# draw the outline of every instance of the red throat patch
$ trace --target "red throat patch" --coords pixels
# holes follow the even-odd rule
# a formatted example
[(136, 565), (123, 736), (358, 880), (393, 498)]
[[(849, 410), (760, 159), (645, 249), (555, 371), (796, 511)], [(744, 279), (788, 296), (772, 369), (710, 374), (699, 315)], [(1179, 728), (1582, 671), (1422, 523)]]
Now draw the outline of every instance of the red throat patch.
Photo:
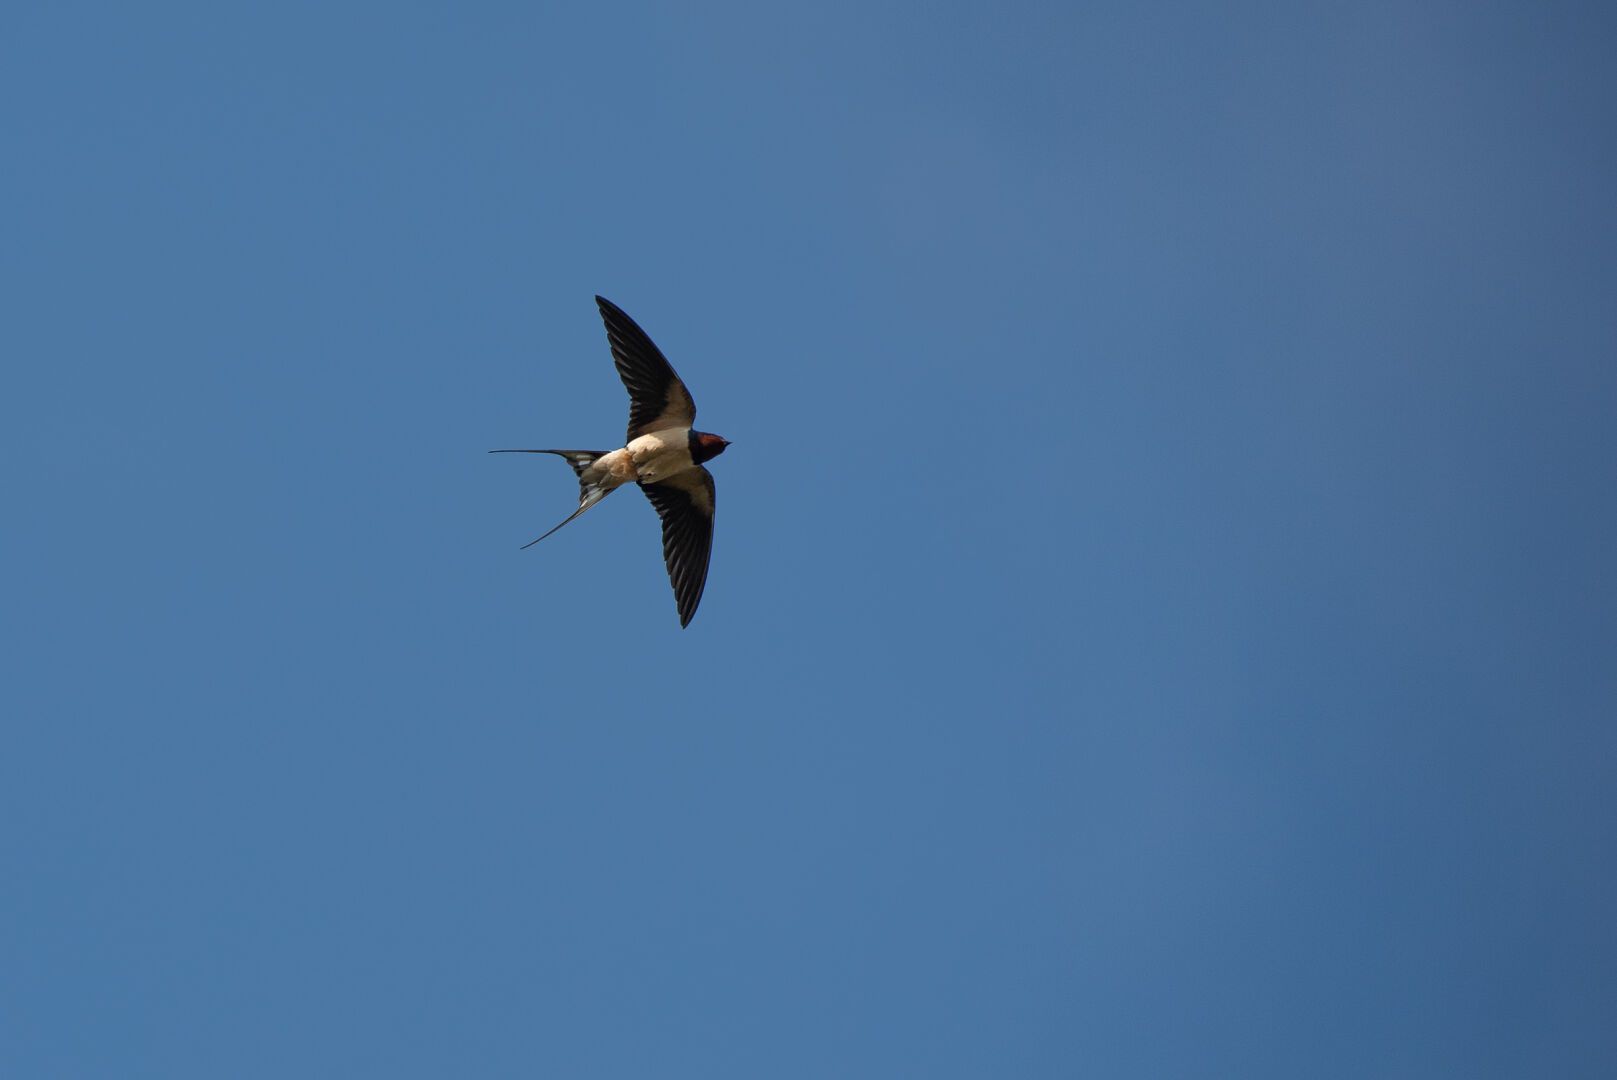
[(709, 433), (692, 433), (691, 450), (693, 460), (700, 464), (716, 457), (723, 452), (728, 445), (728, 441), (719, 436)]

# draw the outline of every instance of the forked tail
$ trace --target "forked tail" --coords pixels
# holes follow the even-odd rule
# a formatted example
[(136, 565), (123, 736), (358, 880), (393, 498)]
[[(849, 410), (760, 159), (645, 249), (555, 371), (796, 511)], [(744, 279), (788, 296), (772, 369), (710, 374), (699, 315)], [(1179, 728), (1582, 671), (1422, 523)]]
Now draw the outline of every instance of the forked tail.
[(547, 538), (600, 501), (615, 488), (602, 486), (585, 480), (584, 475), (589, 466), (611, 451), (594, 451), (547, 449), (517, 449), (513, 450), (491, 450), (490, 453), (542, 453), (563, 457), (572, 468), (580, 483), (580, 502), (576, 510), (563, 521), (538, 538), (522, 546), (524, 550)]

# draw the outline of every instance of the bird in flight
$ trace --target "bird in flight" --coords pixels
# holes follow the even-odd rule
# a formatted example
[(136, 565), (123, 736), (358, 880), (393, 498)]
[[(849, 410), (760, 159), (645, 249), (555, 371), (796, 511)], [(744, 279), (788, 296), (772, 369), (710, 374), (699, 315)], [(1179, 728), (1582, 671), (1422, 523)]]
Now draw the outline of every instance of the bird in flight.
[(692, 620), (704, 591), (710, 557), (715, 506), (715, 481), (703, 464), (724, 452), (729, 440), (693, 429), (696, 407), (687, 389), (657, 346), (627, 314), (606, 298), (596, 296), (614, 361), (631, 400), (626, 445), (611, 451), (543, 449), (493, 450), (489, 453), (541, 453), (562, 456), (573, 469), (580, 484), (579, 506), (568, 518), (522, 548), (531, 547), (568, 524), (624, 484), (635, 481), (650, 500), (661, 520), (665, 563), (674, 592), (682, 629)]

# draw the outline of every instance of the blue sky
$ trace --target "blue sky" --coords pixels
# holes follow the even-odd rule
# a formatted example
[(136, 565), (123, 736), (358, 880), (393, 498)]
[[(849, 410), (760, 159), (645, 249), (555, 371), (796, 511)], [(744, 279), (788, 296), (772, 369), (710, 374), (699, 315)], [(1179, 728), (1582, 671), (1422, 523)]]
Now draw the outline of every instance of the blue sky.
[[(1610, 1076), (1617, 1065), (1617, 726), (1617, 435), (1617, 134), (1612, 15), (1595, 4), (271, 5), (15, 3), (0, 18), (4, 492), (0, 794), (0, 1070), (13, 1077), (1228, 1077)], [(516, 549), (570, 511), (577, 489), (560, 461), (483, 454), (491, 446), (613, 446), (627, 409), (591, 299), (617, 300), (660, 343), (731, 450), (719, 460), (716, 553), (701, 613), (680, 632), (650, 505), (627, 491), (529, 552)]]

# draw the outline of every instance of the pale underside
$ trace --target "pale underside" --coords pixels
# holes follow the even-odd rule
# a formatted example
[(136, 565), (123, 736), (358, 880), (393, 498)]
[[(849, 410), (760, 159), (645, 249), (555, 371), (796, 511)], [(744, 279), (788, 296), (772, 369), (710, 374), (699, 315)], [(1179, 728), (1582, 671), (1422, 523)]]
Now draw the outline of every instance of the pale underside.
[(579, 479), (585, 483), (610, 489), (630, 482), (657, 483), (695, 467), (689, 448), (689, 428), (664, 428), (644, 434), (631, 440), (626, 446), (602, 456), (587, 468)]

